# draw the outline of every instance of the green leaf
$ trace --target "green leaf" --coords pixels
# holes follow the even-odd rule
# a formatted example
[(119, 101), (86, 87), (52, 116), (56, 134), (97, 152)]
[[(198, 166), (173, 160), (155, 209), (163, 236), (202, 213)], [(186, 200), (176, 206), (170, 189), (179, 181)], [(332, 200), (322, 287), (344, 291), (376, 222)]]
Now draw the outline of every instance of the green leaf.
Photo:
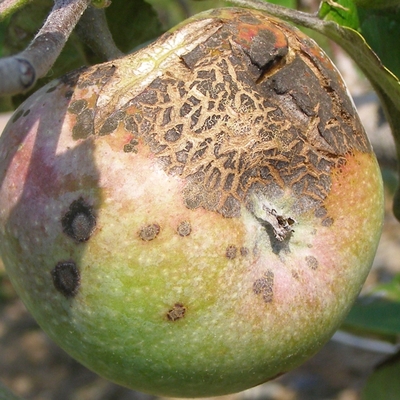
[(345, 329), (348, 329), (372, 334), (392, 337), (400, 334), (400, 302), (380, 298), (372, 296), (367, 296), (358, 299), (352, 308), (343, 325)]
[(400, 274), (397, 274), (390, 282), (386, 283), (377, 284), (373, 289), (371, 293), (373, 295), (377, 296), (393, 301), (400, 302)]
[(400, 396), (400, 353), (397, 353), (376, 368), (375, 372), (370, 376), (362, 392), (361, 397), (362, 400), (398, 400)]
[(353, 0), (353, 1), (357, 6), (367, 8), (373, 8), (377, 9), (382, 8), (386, 8), (393, 7), (397, 5), (400, 5), (400, 0)]
[(359, 13), (361, 32), (368, 44), (375, 52), (386, 67), (397, 76), (400, 77), (400, 48), (398, 44), (400, 36), (400, 8), (385, 9), (379, 10), (364, 9), (360, 8)]
[(137, 46), (147, 41), (158, 37), (162, 32), (160, 23), (157, 14), (150, 5), (143, 0), (113, 0), (110, 7), (105, 9), (109, 28), (116, 44), (119, 49), (124, 52), (129, 52)]
[(322, 2), (319, 11), (319, 18), (329, 21), (333, 21), (339, 24), (339, 25), (348, 27), (357, 30), (359, 29), (360, 24), (358, 16), (358, 11), (356, 6), (352, 0), (336, 0), (335, 2), (331, 2), (325, 1)]

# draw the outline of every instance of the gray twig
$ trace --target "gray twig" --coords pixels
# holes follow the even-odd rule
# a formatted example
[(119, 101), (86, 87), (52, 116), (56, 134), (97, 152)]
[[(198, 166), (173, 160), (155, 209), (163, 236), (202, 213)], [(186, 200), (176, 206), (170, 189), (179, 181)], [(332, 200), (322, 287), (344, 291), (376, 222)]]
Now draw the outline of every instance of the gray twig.
[(30, 44), (25, 50), (13, 56), (0, 59), (0, 95), (10, 95), (26, 91), (34, 85), (37, 79), (46, 75), (59, 55), (67, 40), (91, 0), (55, 0), (54, 6), (44, 24)]
[(117, 48), (107, 24), (104, 8), (99, 9), (92, 6), (89, 6), (83, 14), (76, 27), (76, 32), (83, 41), (99, 56), (104, 60), (111, 60), (125, 55)]

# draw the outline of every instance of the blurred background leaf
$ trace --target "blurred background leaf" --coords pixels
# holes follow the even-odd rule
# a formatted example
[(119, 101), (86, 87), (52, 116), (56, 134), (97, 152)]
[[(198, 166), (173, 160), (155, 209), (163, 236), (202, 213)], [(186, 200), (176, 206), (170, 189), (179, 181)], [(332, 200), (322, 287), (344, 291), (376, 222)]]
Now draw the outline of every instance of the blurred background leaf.
[(395, 342), (400, 333), (400, 299), (393, 300), (375, 296), (365, 296), (359, 298), (354, 304), (343, 325), (343, 329), (362, 334), (375, 336), (393, 342)]
[(364, 388), (361, 396), (361, 400), (398, 400), (400, 397), (400, 354), (399, 352), (378, 366), (374, 372), (369, 378)]
[(154, 39), (162, 33), (162, 27), (157, 14), (150, 4), (142, 0), (112, 0), (111, 6), (105, 9), (107, 18), (108, 25), (117, 46), (121, 51), (127, 53), (137, 46), (149, 40)]

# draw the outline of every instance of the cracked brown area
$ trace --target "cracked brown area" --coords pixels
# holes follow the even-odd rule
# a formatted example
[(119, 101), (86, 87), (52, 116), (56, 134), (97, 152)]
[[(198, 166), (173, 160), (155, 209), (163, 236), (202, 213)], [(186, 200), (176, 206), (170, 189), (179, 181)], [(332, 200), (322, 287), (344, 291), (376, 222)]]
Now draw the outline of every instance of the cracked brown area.
[[(324, 213), (323, 203), (331, 189), (331, 170), (344, 164), (346, 155), (356, 150), (370, 152), (370, 146), (343, 84), (337, 82), (338, 76), (329, 62), (316, 56), (317, 52), (310, 41), (298, 36), (292, 28), (260, 16), (242, 9), (232, 20), (227, 20), (220, 29), (191, 51), (183, 55), (173, 68), (169, 68), (138, 95), (107, 118), (97, 134), (110, 134), (120, 125), (132, 135), (132, 140), (142, 140), (155, 155), (166, 172), (183, 178), (187, 181), (183, 193), (184, 204), (190, 209), (203, 208), (217, 212), (226, 217), (239, 217), (243, 205), (251, 210), (253, 193), (261, 192), (271, 199), (289, 190), (297, 200), (295, 207), (298, 212), (312, 210), (327, 225), (332, 222)], [(93, 130), (93, 116), (90, 109), (81, 104), (72, 104), (70, 112), (80, 109), (75, 137), (87, 137)], [(108, 79), (113, 73), (109, 71), (93, 73), (92, 81)], [(131, 151), (134, 147), (125, 145), (124, 151)]]

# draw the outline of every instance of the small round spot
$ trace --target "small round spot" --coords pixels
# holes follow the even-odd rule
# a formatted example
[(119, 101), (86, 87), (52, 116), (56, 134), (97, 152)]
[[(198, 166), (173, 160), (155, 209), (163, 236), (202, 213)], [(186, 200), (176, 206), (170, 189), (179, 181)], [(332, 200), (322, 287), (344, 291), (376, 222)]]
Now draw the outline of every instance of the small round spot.
[(160, 227), (159, 225), (155, 223), (156, 224), (151, 224), (143, 227), (140, 229), (139, 234), (140, 238), (145, 241), (150, 241), (156, 238), (158, 235), (160, 231)]
[(96, 219), (92, 211), (92, 207), (87, 204), (83, 199), (84, 198), (80, 198), (71, 203), (69, 210), (64, 216), (61, 221), (63, 227), (63, 231), (69, 236), (78, 242), (84, 242), (88, 240), (94, 232), (96, 224)]
[(246, 247), (241, 247), (240, 249), (240, 253), (242, 257), (245, 257), (249, 255), (249, 249)]
[(177, 228), (177, 232), (180, 236), (184, 237), (190, 235), (191, 231), (191, 226), (190, 222), (185, 220), (180, 223)]
[(179, 303), (175, 303), (172, 309), (171, 309), (167, 312), (167, 316), (168, 320), (173, 321), (179, 320), (180, 319), (184, 317), (186, 313), (186, 308), (183, 304)]
[(237, 253), (237, 249), (236, 246), (232, 245), (231, 245), (227, 247), (226, 252), (225, 254), (228, 259), (232, 259), (236, 258)]
[(317, 259), (313, 256), (306, 256), (305, 259), (307, 266), (311, 268), (312, 270), (316, 270), (317, 269), (319, 264)]
[(80, 274), (74, 262), (71, 261), (67, 262), (59, 262), (54, 268), (51, 272), (52, 277), (55, 288), (67, 298), (73, 297), (77, 295), (80, 284)]
[(326, 227), (329, 227), (333, 225), (334, 221), (332, 218), (328, 217), (327, 217), (322, 220), (322, 225)]

